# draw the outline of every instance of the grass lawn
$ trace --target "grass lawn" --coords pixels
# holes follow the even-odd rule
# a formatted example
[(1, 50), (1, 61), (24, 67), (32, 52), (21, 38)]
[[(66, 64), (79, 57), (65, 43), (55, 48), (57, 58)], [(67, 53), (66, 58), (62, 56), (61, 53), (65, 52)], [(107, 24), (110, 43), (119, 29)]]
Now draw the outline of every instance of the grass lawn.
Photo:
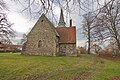
[(90, 55), (82, 54), (81, 57), (51, 57), (33, 56), (28, 56), (20, 55), (20, 53), (0, 53), (0, 80), (106, 80), (110, 79), (115, 76), (120, 76), (120, 62), (114, 62), (109, 60), (103, 59), (93, 55)]

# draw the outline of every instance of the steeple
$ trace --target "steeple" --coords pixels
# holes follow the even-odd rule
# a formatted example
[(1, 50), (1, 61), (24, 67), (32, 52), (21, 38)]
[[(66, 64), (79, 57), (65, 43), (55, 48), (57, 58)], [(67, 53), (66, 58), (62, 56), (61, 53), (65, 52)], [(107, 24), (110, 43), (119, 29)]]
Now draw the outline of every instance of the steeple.
[(58, 25), (58, 27), (65, 27), (65, 23), (63, 14), (63, 10), (61, 9), (60, 17)]

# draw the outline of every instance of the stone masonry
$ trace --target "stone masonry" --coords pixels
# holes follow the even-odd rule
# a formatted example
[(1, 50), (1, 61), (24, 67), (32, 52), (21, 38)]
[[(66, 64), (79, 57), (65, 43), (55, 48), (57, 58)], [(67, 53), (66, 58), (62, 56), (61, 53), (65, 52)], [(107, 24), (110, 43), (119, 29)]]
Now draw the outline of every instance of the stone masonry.
[(65, 24), (63, 14), (62, 8), (61, 10), (60, 19), (57, 27), (55, 28), (53, 24), (49, 21), (47, 17), (43, 14), (41, 16), (32, 29), (27, 36), (27, 40), (24, 44), (22, 50), (22, 54), (25, 55), (34, 55), (49, 56), (53, 56), (62, 55), (71, 56), (76, 55), (76, 27), (74, 26), (72, 26), (72, 19), (70, 22), (70, 27), (66, 27)]
[(45, 16), (44, 14), (43, 14), (33, 28), (27, 36), (27, 41), (24, 46), (22, 53), (22, 54), (27, 55), (40, 55), (45, 56), (43, 55), (50, 56), (55, 56), (57, 52), (56, 51), (57, 47), (56, 47), (58, 42), (56, 41), (58, 41), (58, 37), (57, 37), (58, 35), (56, 31), (55, 33), (54, 27), (50, 21), (49, 23), (49, 21)]

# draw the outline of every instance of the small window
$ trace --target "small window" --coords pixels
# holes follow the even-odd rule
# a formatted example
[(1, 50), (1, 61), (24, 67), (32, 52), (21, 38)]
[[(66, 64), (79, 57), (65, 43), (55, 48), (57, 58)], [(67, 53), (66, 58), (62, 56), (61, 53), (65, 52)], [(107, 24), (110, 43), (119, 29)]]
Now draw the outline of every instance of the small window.
[(43, 22), (43, 20), (40, 21)]
[(64, 48), (66, 48), (66, 45), (64, 45)]
[(38, 45), (38, 47), (41, 47), (42, 46), (42, 42), (43, 41), (39, 40)]

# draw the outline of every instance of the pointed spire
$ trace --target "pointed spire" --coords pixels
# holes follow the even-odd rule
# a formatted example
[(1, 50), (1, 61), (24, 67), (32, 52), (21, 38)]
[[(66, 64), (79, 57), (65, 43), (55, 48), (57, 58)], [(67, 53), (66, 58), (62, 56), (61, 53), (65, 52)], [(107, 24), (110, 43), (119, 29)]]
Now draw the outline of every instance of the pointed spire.
[(63, 10), (61, 9), (60, 17), (58, 25), (58, 27), (65, 27), (65, 23), (63, 14)]

